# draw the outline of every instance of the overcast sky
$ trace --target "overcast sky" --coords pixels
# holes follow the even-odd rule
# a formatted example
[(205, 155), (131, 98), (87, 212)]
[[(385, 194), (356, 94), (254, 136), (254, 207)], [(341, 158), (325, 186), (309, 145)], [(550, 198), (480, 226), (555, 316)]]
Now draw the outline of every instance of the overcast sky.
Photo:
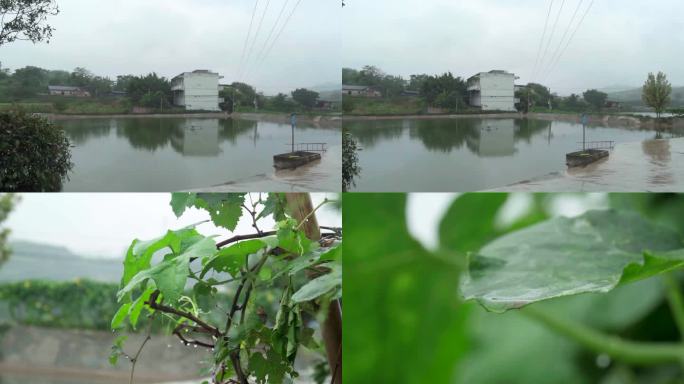
[[(531, 78), (551, 0), (420, 0), (347, 0), (343, 12), (343, 63), (345, 67), (359, 68), (367, 64), (379, 66), (386, 72), (407, 77), (416, 73), (439, 73), (450, 71), (458, 76), (467, 77), (479, 72), (500, 69), (511, 71), (520, 77), (519, 83), (527, 83)], [(614, 86), (642, 86), (648, 72), (663, 70), (674, 85), (684, 85), (684, 66), (681, 61), (684, 44), (684, 0), (595, 0), (586, 17), (555, 68), (548, 70), (548, 76), (540, 75), (536, 79), (547, 78), (545, 84), (560, 94)], [(541, 57), (546, 51), (547, 63), (556, 51), (558, 56), (563, 49), (560, 42), (578, 5), (582, 2), (571, 28), (565, 38), (567, 42), (592, 0), (554, 0)], [(559, 20), (554, 32), (553, 24), (560, 13)]]
[[(170, 207), (170, 194), (74, 194), (64, 193), (62, 194), (22, 194), (22, 199), (3, 226), (11, 229), (10, 240), (26, 240), (66, 247), (75, 253), (90, 257), (121, 257), (133, 239), (149, 240), (160, 236), (170, 229), (174, 230), (209, 219), (208, 213), (193, 208), (187, 211), (180, 219), (176, 218)], [(342, 225), (341, 213), (330, 205), (326, 205), (316, 213), (320, 224), (337, 227)], [(231, 236), (227, 230), (218, 228), (211, 223), (198, 225), (198, 231), (205, 235), (219, 235), (222, 240)], [(251, 220), (242, 218), (236, 229), (236, 234), (252, 233)], [(336, 194), (311, 194), (314, 204), (320, 203), (326, 196), (330, 199), (338, 199)], [(273, 221), (264, 219), (259, 224), (262, 229), (273, 229)]]
[[(49, 19), (50, 24), (56, 28), (50, 44), (23, 42), (14, 42), (0, 48), (1, 66), (13, 69), (30, 65), (53, 69), (72, 70), (76, 67), (85, 67), (97, 74), (109, 76), (114, 79), (120, 74), (144, 74), (153, 71), (168, 77), (196, 69), (211, 69), (225, 76), (224, 82), (229, 83), (237, 79), (243, 50), (256, 0), (118, 0), (114, 1), (72, 0), (57, 0), (62, 13)], [(268, 51), (265, 41), (286, 4), (279, 25), (270, 37), (272, 42), (293, 9), (292, 16), (270, 52), (257, 66), (247, 64), (253, 69), (241, 78), (268, 94), (303, 87), (340, 82), (340, 0), (259, 0), (246, 52), (253, 46), (250, 63), (254, 63)]]

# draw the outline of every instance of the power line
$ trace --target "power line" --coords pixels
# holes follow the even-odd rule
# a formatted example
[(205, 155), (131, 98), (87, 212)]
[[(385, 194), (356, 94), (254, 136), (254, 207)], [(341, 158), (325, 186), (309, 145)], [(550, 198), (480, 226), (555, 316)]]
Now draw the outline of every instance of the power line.
[(556, 28), (566, 0), (563, 0), (560, 7), (558, 12), (553, 26), (551, 32), (548, 42), (544, 51), (540, 65), (543, 66), (544, 60), (546, 58), (547, 54), (555, 33)]
[(285, 0), (285, 1), (281, 10), (266, 39), (261, 49), (256, 57), (257, 62), (259, 62), (271, 38), (283, 15), (288, 3), (289, 3), (289, 0)]
[(260, 62), (258, 63), (259, 67), (265, 60), (268, 56), (278, 40), (286, 28), (289, 22), (302, 0), (298, 0), (297, 2), (288, 16), (274, 39)]
[(245, 65), (248, 65), (249, 63), (250, 58), (257, 40), (262, 27), (264, 18), (267, 13), (270, 2), (270, 0), (267, 0), (267, 2), (263, 12), (262, 13), (257, 29), (255, 33), (254, 38), (247, 54)]
[(258, 6), (259, 0), (256, 0), (255, 3), (253, 10), (247, 35), (244, 43), (241, 57), (238, 68), (238, 79), (242, 72), (244, 59), (245, 57), (247, 47), (253, 24), (254, 19), (256, 12)]
[(532, 80), (536, 72), (539, 61), (544, 40), (545, 39), (551, 12), (554, 2), (554, 0), (551, 0), (545, 22), (544, 27), (544, 29), (540, 40), (538, 49), (535, 62), (533, 68), (530, 78), (530, 80)]
[(542, 68), (542, 73), (541, 71), (542, 76), (550, 69), (550, 65), (556, 60), (556, 57), (564, 43), (569, 31), (570, 31), (577, 16), (582, 4), (583, 4), (584, 0), (580, 0), (563, 34), (561, 39), (560, 39), (559, 43), (551, 57), (548, 67)]
[(545, 79), (551, 74), (554, 69), (569, 46), (575, 35), (584, 21), (587, 15), (591, 9), (595, 1), (596, 0), (592, 0), (576, 27), (557, 59), (552, 65), (550, 70), (547, 73)]

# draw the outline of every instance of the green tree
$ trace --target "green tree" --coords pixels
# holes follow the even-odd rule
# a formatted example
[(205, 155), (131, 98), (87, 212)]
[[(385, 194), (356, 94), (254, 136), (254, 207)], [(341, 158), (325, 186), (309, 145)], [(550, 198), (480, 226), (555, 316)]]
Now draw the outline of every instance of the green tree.
[(593, 89), (592, 90), (588, 90), (583, 93), (583, 97), (586, 102), (597, 111), (600, 111), (605, 105), (608, 96), (606, 93)]
[(20, 110), (0, 113), (0, 158), (2, 162), (0, 169), (0, 190), (8, 192), (55, 192), (61, 190), (62, 182), (67, 176), (73, 165), (71, 161), (70, 143), (64, 131), (43, 118), (31, 115)]
[(459, 77), (454, 77), (450, 71), (438, 76), (428, 76), (422, 82), (422, 87), (420, 91), (421, 97), (430, 105), (441, 108), (450, 109), (456, 109), (462, 107), (465, 103), (464, 99), (466, 95), (466, 83)]
[[(328, 368), (334, 383), (341, 383), (342, 362), (341, 357), (342, 320), (341, 315), (342, 280), (341, 259), (342, 230), (333, 228), (322, 232), (316, 217), (317, 209), (334, 202), (326, 199), (314, 209), (308, 194), (269, 194), (266, 199), (245, 193), (233, 194), (176, 193), (172, 195), (171, 208), (178, 218), (190, 207), (205, 210), (215, 225), (233, 233), (241, 219), (251, 220), (253, 232), (235, 236), (219, 242), (213, 236), (205, 237), (192, 226), (177, 230), (169, 230), (158, 239), (144, 242), (134, 239), (126, 255), (118, 298), (121, 307), (113, 317), (111, 326), (114, 331), (130, 326), (135, 329), (143, 316), (169, 319), (172, 332), (185, 346), (205, 349), (210, 356), (211, 382), (219, 384), (285, 383), (298, 376), (294, 363), (302, 345), (327, 356)], [(134, 355), (125, 353), (124, 336), (116, 340), (109, 361), (115, 365), (121, 355), (131, 361), (131, 383), (140, 352), (151, 335), (148, 328), (148, 336)], [(265, 218), (276, 222), (274, 230), (261, 230)], [(161, 261), (151, 256), (162, 249), (167, 254)], [(228, 292), (228, 300), (219, 292)]]
[[(160, 102), (159, 95), (163, 98), (162, 103), (168, 105), (172, 99), (171, 84), (165, 77), (160, 77), (155, 73), (151, 73), (145, 76), (131, 76), (126, 78), (127, 89), (126, 90), (128, 96), (135, 105), (152, 104), (152, 100), (156, 98), (156, 106), (158, 106)], [(144, 96), (146, 100), (142, 100)]]
[(311, 109), (315, 106), (317, 102), (319, 97), (319, 93), (317, 92), (302, 88), (292, 91), (292, 96), (293, 100), (307, 109)]
[(654, 109), (659, 119), (662, 113), (671, 102), (670, 96), (672, 92), (672, 87), (663, 72), (658, 72), (658, 74), (649, 73), (647, 79), (642, 88), (642, 99), (646, 104)]
[[(17, 196), (13, 194), (0, 194), (0, 225), (6, 220), (16, 204), (20, 200)], [(0, 227), (0, 266), (9, 258), (11, 254), (11, 250), (7, 243), (7, 239), (10, 233), (9, 229)]]
[(55, 0), (2, 0), (0, 3), (0, 46), (18, 40), (27, 40), (32, 42), (49, 41), (52, 35), (54, 28), (47, 24), (47, 20), (48, 16), (58, 15), (59, 11), (57, 4)]

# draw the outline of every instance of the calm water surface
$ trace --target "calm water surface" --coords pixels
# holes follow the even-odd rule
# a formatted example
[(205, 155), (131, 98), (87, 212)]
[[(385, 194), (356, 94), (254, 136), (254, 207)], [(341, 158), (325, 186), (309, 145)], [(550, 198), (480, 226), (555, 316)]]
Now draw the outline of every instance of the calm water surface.
[[(399, 120), (345, 122), (345, 126), (357, 140), (362, 150), (358, 153), (361, 172), (355, 179), (356, 191), (404, 191), (429, 192), (487, 190), (565, 170), (565, 154), (581, 149), (582, 125), (574, 123), (528, 119), (473, 119)], [(586, 141), (638, 142), (649, 139), (679, 136), (675, 133), (610, 127), (592, 126), (586, 128)]]
[(302, 174), (276, 173), (273, 167), (273, 155), (290, 151), (286, 144), (291, 142), (291, 129), (289, 125), (269, 122), (208, 118), (114, 118), (103, 119), (64, 120), (56, 123), (64, 128), (74, 147), (72, 151), (73, 170), (63, 187), (64, 191), (141, 191), (168, 191), (202, 189), (223, 184), (238, 185), (244, 180), (266, 180), (260, 183), (264, 191), (287, 191), (293, 189), (332, 191), (340, 190), (340, 167), (341, 139), (340, 130), (335, 128), (323, 128), (302, 124), (296, 130), (295, 142), (309, 142), (328, 143), (329, 151), (323, 155), (323, 160), (308, 167)]

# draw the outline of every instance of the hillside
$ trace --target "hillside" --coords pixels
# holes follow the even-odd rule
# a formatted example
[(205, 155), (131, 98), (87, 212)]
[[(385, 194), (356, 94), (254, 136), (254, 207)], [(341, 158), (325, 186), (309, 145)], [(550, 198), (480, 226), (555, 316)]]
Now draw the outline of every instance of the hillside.
[(17, 241), (10, 244), (13, 250), (9, 260), (0, 267), (0, 282), (20, 281), (30, 279), (42, 279), (58, 281), (71, 280), (79, 278), (107, 282), (119, 282), (123, 266), (121, 260), (87, 258), (76, 254), (63, 247), (24, 241)]
[[(608, 99), (622, 102), (629, 105), (642, 105), (641, 96), (642, 91), (640, 87), (631, 89), (608, 93)], [(671, 107), (684, 107), (684, 86), (679, 86), (677, 87), (673, 86), (672, 93), (672, 102)]]

